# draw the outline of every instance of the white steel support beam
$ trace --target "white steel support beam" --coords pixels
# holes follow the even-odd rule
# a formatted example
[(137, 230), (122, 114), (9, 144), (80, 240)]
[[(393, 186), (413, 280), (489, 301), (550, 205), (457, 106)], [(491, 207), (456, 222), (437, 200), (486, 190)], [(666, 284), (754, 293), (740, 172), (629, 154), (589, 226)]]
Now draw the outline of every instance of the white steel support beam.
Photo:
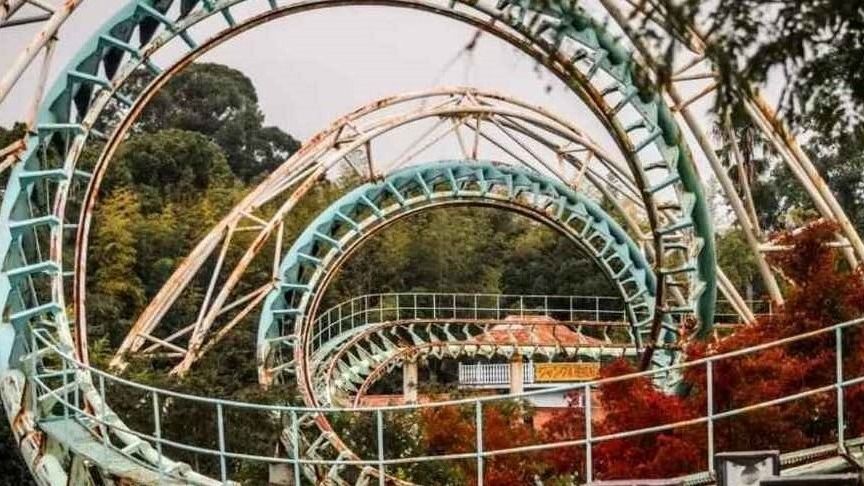
[[(674, 84), (670, 82), (664, 87), (675, 105), (680, 107), (679, 112), (699, 145), (719, 183), (737, 218), (753, 255), (759, 272), (765, 284), (771, 300), (779, 304), (783, 302), (783, 297), (775, 278), (763, 254), (759, 251), (761, 243), (751, 222), (748, 214), (732, 182), (717, 155), (707, 135), (677, 89)], [(650, 51), (628, 26), (628, 20), (620, 10), (612, 4), (612, 0), (601, 0), (601, 2), (613, 18), (622, 28), (636, 47), (645, 62), (652, 71), (656, 71), (657, 63)], [(705, 95), (704, 90), (699, 96)]]
[(32, 40), (18, 56), (11, 66), (0, 80), (0, 102), (2, 102), (39, 52), (54, 39), (62, 25), (81, 2), (83, 0), (66, 0), (55, 12), (45, 24), (38, 34), (34, 36)]
[(403, 399), (405, 404), (415, 404), (418, 400), (418, 364), (416, 360), (406, 360), (403, 364), (402, 368), (403, 374)]
[(761, 96), (757, 95), (751, 100), (752, 106), (748, 106), (748, 111), (753, 117), (761, 119), (771, 137), (771, 141), (779, 148), (783, 148), (780, 152), (787, 164), (796, 166), (801, 170), (796, 173), (802, 173), (804, 177), (799, 180), (814, 200), (821, 199), (828, 210), (822, 210), (823, 216), (835, 221), (840, 227), (842, 232), (854, 250), (855, 260), (849, 263), (857, 267), (857, 261), (864, 260), (864, 243), (843, 209), (808, 156)]

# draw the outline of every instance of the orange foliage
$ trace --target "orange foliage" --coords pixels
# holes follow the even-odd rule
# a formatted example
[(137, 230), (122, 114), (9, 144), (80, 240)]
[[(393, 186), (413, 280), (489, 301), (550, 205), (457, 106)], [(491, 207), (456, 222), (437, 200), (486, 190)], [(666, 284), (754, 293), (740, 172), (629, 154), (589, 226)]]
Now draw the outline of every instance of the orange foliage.
[[(864, 275), (861, 270), (848, 271), (839, 255), (824, 243), (834, 240), (837, 228), (831, 223), (818, 223), (797, 235), (781, 235), (779, 243), (793, 246), (791, 251), (778, 253), (770, 258), (791, 285), (785, 305), (774, 314), (715, 342), (690, 342), (686, 350), (689, 360), (719, 354), (819, 329), (864, 315)], [(832, 332), (808, 340), (714, 363), (714, 413), (727, 411), (831, 384), (835, 378), (835, 341)], [(715, 451), (770, 449), (793, 450), (835, 441), (836, 395), (831, 391), (715, 422)], [(591, 423), (594, 437), (677, 422), (707, 415), (706, 374), (704, 366), (688, 369), (683, 376), (688, 390), (680, 396), (661, 393), (648, 378), (607, 383), (595, 390), (600, 411)], [(595, 443), (593, 450), (594, 478), (608, 479), (673, 477), (704, 470), (708, 459), (706, 425), (698, 424), (685, 428)], [(520, 407), (490, 405), (484, 408), (484, 448), (488, 451), (532, 443), (574, 441), (585, 437), (584, 409), (573, 406), (561, 411), (539, 432), (524, 423)], [(584, 446), (555, 448), (539, 454), (519, 454), (499, 456), (487, 461), (485, 472), (489, 485), (531, 484), (534, 477), (568, 476), (582, 478), (585, 457)], [(428, 447), (437, 454), (475, 451), (474, 412), (450, 408), (434, 408), (424, 412), (424, 436)], [(860, 377), (864, 371), (864, 333), (849, 328), (844, 334), (845, 377)], [(847, 438), (864, 434), (864, 385), (846, 389)], [(621, 360), (604, 367), (603, 378), (636, 371), (628, 362)], [(466, 461), (466, 476), (475, 478), (474, 461)]]
[[(782, 270), (791, 285), (785, 305), (774, 316), (761, 318), (757, 324), (740, 329), (732, 335), (711, 343), (691, 342), (686, 352), (690, 360), (735, 350), (815, 330), (864, 315), (864, 288), (861, 271), (844, 271), (842, 259), (824, 243), (835, 240), (836, 226), (827, 222), (810, 226), (799, 235), (783, 234), (778, 243), (794, 247), (791, 251), (778, 253), (771, 258), (774, 265)], [(714, 363), (714, 413), (731, 410), (831, 384), (835, 378), (835, 342), (833, 334), (828, 333), (804, 341)], [(830, 391), (768, 408), (720, 420), (715, 423), (715, 451), (769, 449), (794, 450), (836, 441), (836, 395)], [(598, 476), (606, 478), (672, 477), (704, 469), (707, 458), (706, 426), (700, 426), (610, 442), (597, 447), (595, 464)], [(607, 415), (597, 429), (606, 433), (655, 426), (705, 415), (707, 407), (705, 366), (687, 369), (684, 377), (690, 391), (682, 397), (662, 394), (650, 385), (649, 380), (629, 380), (602, 387), (602, 406)], [(859, 331), (847, 330), (844, 353), (848, 356), (846, 376), (860, 376), (864, 368), (864, 341)], [(846, 391), (847, 418), (851, 419), (846, 434), (850, 436), (863, 434), (864, 392), (860, 386)], [(606, 368), (606, 376), (634, 371), (624, 362)]]
[[(430, 454), (448, 454), (472, 452), (476, 450), (475, 410), (471, 408), (459, 407), (435, 407), (422, 410), (423, 440)], [(498, 450), (539, 443), (538, 434), (532, 426), (526, 423), (522, 407), (515, 403), (490, 403), (483, 406), (483, 449), (489, 451)], [(484, 483), (505, 486), (519, 486), (533, 483), (535, 475), (542, 476), (547, 466), (531, 454), (525, 453), (517, 453), (486, 457), (484, 467)], [(476, 461), (471, 459), (458, 463), (471, 484), (476, 484)]]

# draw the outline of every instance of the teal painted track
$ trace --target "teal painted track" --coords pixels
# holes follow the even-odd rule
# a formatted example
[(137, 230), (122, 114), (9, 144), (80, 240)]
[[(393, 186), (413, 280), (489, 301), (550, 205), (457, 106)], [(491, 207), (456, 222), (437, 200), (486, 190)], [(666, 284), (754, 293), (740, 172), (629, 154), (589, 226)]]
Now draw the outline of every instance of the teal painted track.
[[(379, 181), (365, 184), (349, 192), (324, 210), (299, 236), (281, 261), (279, 286), (264, 301), (258, 333), (259, 361), (274, 371), (304, 366), (307, 375), (314, 366), (307, 361), (313, 353), (311, 338), (318, 332), (313, 325), (317, 307), (327, 283), (362, 242), (395, 221), (422, 210), (456, 204), (496, 206), (522, 213), (547, 224), (568, 237), (594, 261), (618, 290), (624, 302), (633, 345), (639, 349), (649, 334), (655, 311), (656, 279), (650, 266), (637, 246), (616, 221), (591, 199), (551, 178), (530, 170), (489, 162), (467, 161), (445, 161), (406, 168), (391, 174)], [(666, 320), (660, 340), (673, 346), (678, 330), (674, 321)], [(658, 352), (665, 359), (676, 361), (676, 350), (662, 347)]]

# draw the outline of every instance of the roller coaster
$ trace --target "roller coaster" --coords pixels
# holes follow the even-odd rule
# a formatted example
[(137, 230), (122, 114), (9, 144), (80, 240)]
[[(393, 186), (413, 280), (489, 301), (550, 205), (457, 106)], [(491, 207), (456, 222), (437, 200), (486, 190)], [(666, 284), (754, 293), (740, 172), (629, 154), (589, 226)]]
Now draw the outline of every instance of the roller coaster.
[[(232, 484), (231, 464), (243, 461), (284, 468), (293, 484), (411, 484), (395, 473), (403, 465), (436, 461), (475, 461), (476, 484), (484, 484), (484, 463), (502, 456), (572, 447), (584, 449), (583, 481), (594, 480), (592, 448), (603, 442), (686, 427), (705, 427), (709, 470), (679, 479), (686, 484), (713, 484), (714, 425), (721, 420), (819, 394), (837, 395), (836, 442), (782, 455), (784, 474), (839, 470), (861, 460), (861, 439), (845, 436), (844, 390), (864, 382), (864, 376), (844, 376), (843, 336), (862, 326), (861, 319), (724, 355), (688, 361), (682, 345), (713, 335), (720, 298), (742, 325), (755, 322), (754, 312), (716, 263), (714, 229), (704, 186), (713, 177), (732, 211), (772, 305), (783, 305), (784, 295), (765, 253), (781, 250), (760, 227), (755, 201), (747, 184), (734, 184), (730, 173), (745, 168), (730, 122), (702, 112), (717, 87), (709, 41), (697, 25), (686, 26), (649, 45), (637, 33), (639, 25), (666, 26), (664, 9), (652, 1), (600, 0), (584, 6), (575, 2), (424, 0), (127, 0), (105, 24), (91, 27), (88, 40), (65, 38), (62, 28), (81, 1), (0, 0), (0, 29), (29, 23), (37, 33), (21, 47), (0, 81), (0, 103), (13, 91), (33, 96), (25, 138), (0, 151), (6, 184), (0, 209), (0, 309), (0, 394), (22, 454), (38, 484)], [(438, 88), (379, 99), (348, 113), (304, 142), (302, 148), (260, 182), (199, 240), (134, 322), (106, 371), (92, 366), (88, 357), (87, 258), (94, 210), (110, 163), (147, 103), (186, 66), (241, 33), (282, 18), (330, 9), (365, 5), (416, 10), (462, 22), (515, 46), (561, 80), (607, 132), (615, 147), (599, 144), (572, 120), (506, 95), (464, 87)], [(325, 310), (324, 293), (338, 272), (366, 242), (399, 220), (424, 211), (458, 206), (489, 207), (529, 217), (566, 237), (594, 262), (617, 291), (613, 308), (580, 297), (413, 293), (362, 295)], [(364, 405), (363, 397), (380, 377), (429, 357), (514, 357), (600, 361), (625, 356), (644, 364), (641, 373), (508, 395), (380, 406)], [(168, 373), (182, 376), (248, 317), (258, 315), (257, 364), (260, 384), (296, 383), (300, 402), (274, 405), (189, 395), (135, 383), (116, 374), (134, 358), (169, 361)], [(712, 373), (718, 362), (827, 336), (836, 340), (836, 381), (829, 385), (733, 410), (714, 410)], [(704, 367), (709, 400), (704, 415), (688, 421), (596, 436), (590, 397), (606, 383), (645, 377), (670, 394), (679, 388), (684, 370)], [(484, 407), (534, 396), (577, 391), (585, 397), (584, 438), (490, 449), (484, 439)], [(756, 89), (746, 88), (745, 110), (764, 141), (782, 158), (823, 219), (838, 223), (835, 245), (853, 268), (864, 258), (864, 243), (808, 157)], [(388, 456), (383, 438), (390, 415), (452, 406), (470, 411), (477, 440), (472, 452)], [(164, 436), (165, 403), (190, 402), (211, 411), (216, 448)], [(320, 180), (348, 174), (355, 183), (289, 242), (285, 222)], [(278, 417), (283, 429), (271, 439), (271, 454), (231, 449), (230, 414)], [(373, 425), (374, 455), (361, 454), (332, 422), (344, 413), (366, 416)], [(198, 319), (177, 330), (162, 324), (195, 277), (210, 283), (196, 303)], [(112, 397), (135, 396), (153, 412), (148, 430), (132, 428), (111, 407)], [(217, 460), (219, 473), (213, 478), (171, 458), (170, 450), (192, 451)], [(76, 42), (78, 51), (47, 88), (57, 42)], [(658, 76), (659, 60), (669, 45), (680, 52), (671, 78)], [(265, 279), (248, 275), (251, 263), (272, 253), (271, 270)], [(714, 126), (732, 148), (731, 167), (719, 158)], [(405, 147), (394, 156), (375, 151), (380, 146)], [(101, 147), (96, 158), (81, 155), (92, 146)]]

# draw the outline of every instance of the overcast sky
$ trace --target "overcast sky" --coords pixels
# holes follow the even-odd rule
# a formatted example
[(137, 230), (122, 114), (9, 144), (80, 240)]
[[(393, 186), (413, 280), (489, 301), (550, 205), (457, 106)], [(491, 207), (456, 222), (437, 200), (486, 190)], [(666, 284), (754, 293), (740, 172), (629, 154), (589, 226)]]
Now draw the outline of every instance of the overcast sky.
[[(302, 139), (327, 126), (330, 121), (354, 108), (377, 98), (400, 92), (440, 86), (467, 85), (504, 92), (545, 106), (563, 114), (580, 117), (584, 114), (576, 99), (558, 80), (536, 68), (536, 63), (515, 48), (489, 35), (483, 36), (471, 55), (454, 60), (475, 32), (462, 23), (421, 12), (381, 7), (345, 7), (306, 13), (277, 20), (236, 37), (204, 56), (203, 60), (222, 63), (240, 69), (252, 79), (258, 91), (268, 124), (275, 124)], [(110, 16), (120, 3), (112, 0), (87, 0), (64, 27), (54, 70), (59, 70), (97, 26)], [(32, 28), (15, 28), (0, 31), (0, 71), (5, 70), (14, 56), (14, 50), (32, 36)], [(12, 92), (0, 108), (0, 124), (8, 125), (26, 112), (29, 90), (25, 82)], [(26, 79), (34, 79), (33, 72)]]
[[(502, 92), (542, 106), (571, 120), (608, 149), (614, 150), (611, 140), (593, 117), (564, 85), (516, 48), (490, 35), (483, 35), (472, 53), (456, 58), (475, 33), (465, 24), (428, 13), (388, 7), (355, 6), (325, 9), (275, 20), (232, 39), (206, 54), (201, 60), (222, 63), (241, 70), (251, 78), (257, 89), (267, 124), (276, 125), (302, 140), (324, 128), (334, 119), (375, 99), (401, 92), (426, 89), (437, 86), (465, 85)], [(125, 0), (86, 0), (63, 29), (51, 80), (98, 26), (110, 17)], [(25, 114), (36, 72), (31, 70), (17, 87), (0, 106), (0, 124), (7, 126)], [(33, 35), (33, 27), (17, 27), (0, 30), (0, 72), (4, 72), (18, 51)], [(693, 107), (697, 110), (706, 111), (711, 102), (707, 97)], [(247, 2), (246, 6), (260, 9), (262, 2)], [(696, 150), (699, 165), (705, 167)]]

